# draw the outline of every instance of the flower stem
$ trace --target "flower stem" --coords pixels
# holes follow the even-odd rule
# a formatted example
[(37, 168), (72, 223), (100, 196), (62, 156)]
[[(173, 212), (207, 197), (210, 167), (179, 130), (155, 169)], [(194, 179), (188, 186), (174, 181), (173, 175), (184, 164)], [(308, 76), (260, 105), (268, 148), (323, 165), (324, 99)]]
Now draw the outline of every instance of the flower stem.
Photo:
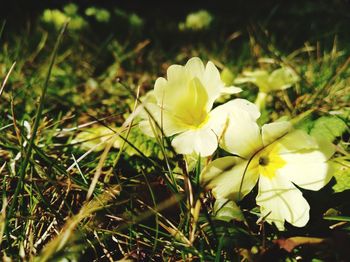
[(255, 104), (259, 109), (261, 111), (266, 108), (266, 103), (267, 93), (259, 91), (259, 92), (255, 101)]

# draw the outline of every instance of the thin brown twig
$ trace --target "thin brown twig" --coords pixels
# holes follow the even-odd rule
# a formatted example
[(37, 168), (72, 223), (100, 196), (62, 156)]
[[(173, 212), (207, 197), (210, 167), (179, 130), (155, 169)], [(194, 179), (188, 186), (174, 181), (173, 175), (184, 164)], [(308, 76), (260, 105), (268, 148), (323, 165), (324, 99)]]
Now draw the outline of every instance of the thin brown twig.
[(16, 64), (16, 62), (14, 62), (10, 68), (3, 81), (0, 89), (0, 97), (2, 94), (8, 79)]

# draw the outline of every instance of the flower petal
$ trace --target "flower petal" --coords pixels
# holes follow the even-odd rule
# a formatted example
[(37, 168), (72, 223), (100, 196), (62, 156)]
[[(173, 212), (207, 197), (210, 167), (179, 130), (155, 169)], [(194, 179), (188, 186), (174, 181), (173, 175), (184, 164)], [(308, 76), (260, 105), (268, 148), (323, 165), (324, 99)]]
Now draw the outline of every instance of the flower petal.
[(228, 118), (228, 122), (226, 130), (220, 142), (220, 146), (225, 150), (233, 154), (236, 154), (240, 156), (245, 158), (249, 158), (252, 154), (262, 147), (262, 142), (260, 133), (260, 129), (256, 122), (256, 117), (261, 114), (256, 110), (255, 105), (245, 100), (241, 99), (237, 99), (227, 103), (223, 105), (223, 108), (226, 107), (225, 110), (229, 110)]
[(228, 123), (228, 118), (229, 110), (230, 108), (224, 105), (220, 105), (212, 110), (209, 114), (209, 119), (207, 125), (216, 135), (218, 139), (220, 139), (224, 130), (225, 130), (225, 127)]
[(238, 110), (244, 110), (248, 112), (253, 119), (257, 119), (260, 115), (260, 113), (257, 109), (255, 105), (248, 101), (244, 99), (235, 99), (231, 101), (217, 107), (212, 110), (209, 114), (209, 120), (207, 125), (212, 129), (219, 139), (220, 139), (229, 122), (229, 114), (236, 110), (238, 107)]
[(206, 109), (208, 101), (208, 96), (206, 91), (204, 87), (197, 77), (196, 77), (189, 81), (186, 91), (182, 93), (182, 96), (177, 103), (174, 103), (173, 107), (169, 113), (171, 114), (182, 122), (190, 127), (196, 127), (202, 124), (207, 120), (208, 115)]
[(246, 195), (250, 192), (257, 182), (258, 178), (258, 167), (249, 165), (247, 169), (248, 161), (243, 161), (237, 157), (230, 156), (217, 159), (212, 162), (204, 168), (201, 174), (201, 184), (205, 187), (212, 189), (213, 193), (216, 199), (227, 198), (236, 201), (240, 200)]
[(281, 90), (286, 89), (290, 87), (300, 79), (298, 77), (292, 69), (286, 67), (282, 67), (273, 71), (270, 75), (268, 79), (269, 85), (271, 90)]
[[(155, 136), (154, 131), (159, 131), (159, 128), (162, 128), (165, 135), (170, 136), (184, 131), (189, 128), (167, 111), (161, 109), (158, 105), (152, 103), (148, 103), (144, 105), (145, 109), (142, 118), (144, 119), (139, 124), (140, 129), (147, 135), (153, 137)], [(155, 120), (157, 124), (154, 123)]]
[(248, 112), (253, 120), (257, 120), (260, 116), (261, 114), (257, 106), (253, 103), (252, 103), (245, 99), (241, 99), (237, 98), (239, 99), (235, 99), (229, 102), (232, 106), (232, 107), (239, 108)]
[(280, 122), (276, 122), (268, 124), (263, 125), (262, 130), (262, 140), (265, 147), (272, 143), (278, 139), (285, 135), (290, 131), (292, 127), (291, 123), (290, 123), (286, 121), (282, 121)]
[(166, 92), (166, 90), (165, 90), (167, 86), (168, 81), (164, 78), (162, 77), (158, 77), (160, 78), (157, 78), (156, 82), (155, 82), (153, 94), (157, 100), (158, 104), (159, 103), (163, 101), (163, 98)]
[(167, 70), (167, 81), (171, 83), (175, 84), (178, 86), (186, 85), (187, 81), (190, 80), (191, 76), (185, 68), (184, 66), (178, 65), (171, 65)]
[(280, 154), (281, 156), (287, 163), (278, 171), (281, 175), (285, 177), (297, 185), (303, 188), (311, 190), (318, 190), (325, 186), (330, 180), (332, 176), (331, 176), (326, 156), (320, 151), (316, 150), (301, 150), (297, 152), (287, 153)]
[(187, 73), (193, 77), (198, 77), (196, 78), (202, 79), (203, 78), (204, 70), (205, 70), (204, 65), (201, 59), (197, 57), (192, 57), (194, 58), (189, 59), (185, 66), (184, 67)]
[(265, 92), (267, 93), (269, 90), (269, 84), (268, 79), (269, 75), (267, 71), (263, 70), (258, 70), (251, 72), (247, 71), (243, 72), (244, 77), (239, 78), (235, 79), (234, 83), (239, 84), (249, 82), (253, 83), (254, 84), (258, 87), (260, 91)]
[(200, 79), (203, 84), (205, 87), (208, 94), (209, 99), (207, 107), (208, 110), (212, 108), (213, 104), (218, 97), (220, 96), (221, 88), (225, 87), (223, 82), (222, 82), (220, 74), (218, 70), (214, 64), (210, 61), (206, 64), (206, 66), (204, 72)]
[(217, 148), (218, 144), (217, 138), (213, 131), (208, 128), (200, 129), (190, 130), (180, 134), (173, 139), (172, 145), (177, 153), (182, 154), (190, 154), (195, 153), (200, 156), (205, 157), (210, 155), (214, 153)]
[(189, 80), (183, 67), (175, 65), (169, 67), (168, 74), (170, 73), (172, 81), (166, 79), (161, 77), (156, 80), (154, 90), (154, 95), (156, 99), (158, 105), (163, 108), (168, 110), (172, 110), (173, 106), (178, 103), (182, 99), (182, 95), (187, 89), (187, 85)]
[(300, 130), (293, 130), (293, 131), (284, 136), (280, 139), (278, 141), (283, 147), (281, 153), (286, 152), (291, 152), (301, 150), (305, 150), (318, 149), (319, 147), (318, 143), (317, 143), (316, 139), (309, 135), (304, 131)]
[(220, 92), (222, 95), (229, 94), (235, 94), (241, 92), (242, 90), (241, 88), (233, 86), (229, 86), (225, 87), (221, 87)]
[(284, 220), (297, 227), (302, 227), (306, 225), (309, 219), (309, 205), (302, 195), (302, 193), (289, 181), (281, 174), (273, 177), (272, 179), (264, 176), (260, 176), (259, 183), (259, 192), (256, 199), (257, 203), (261, 208), (261, 216), (266, 217), (266, 221), (270, 223), (275, 223), (279, 230), (284, 230)]
[(317, 143), (319, 147), (319, 150), (325, 155), (326, 159), (330, 159), (331, 157), (335, 152), (335, 145), (330, 142), (329, 140), (320, 138), (316, 138)]

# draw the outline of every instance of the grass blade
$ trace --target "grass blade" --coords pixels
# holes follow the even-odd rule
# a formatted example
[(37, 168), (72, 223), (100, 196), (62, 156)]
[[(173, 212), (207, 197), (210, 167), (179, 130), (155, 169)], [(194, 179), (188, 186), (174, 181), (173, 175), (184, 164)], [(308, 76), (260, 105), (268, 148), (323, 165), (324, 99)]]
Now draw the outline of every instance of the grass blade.
[(23, 182), (28, 164), (30, 159), (36, 136), (40, 122), (42, 114), (44, 103), (45, 97), (48, 87), (50, 77), (57, 53), (59, 44), (60, 44), (61, 40), (69, 22), (66, 22), (62, 28), (59, 34), (54, 47), (52, 54), (48, 71), (42, 90), (42, 93), (39, 101), (39, 105), (36, 113), (32, 134), (30, 138), (25, 156), (23, 161), (21, 164), (20, 169), (18, 175), (19, 179), (13, 196), (11, 204), (8, 211), (8, 214), (5, 226), (5, 230), (7, 231), (7, 227), (10, 220), (12, 216), (17, 203), (18, 197), (21, 191), (23, 186)]

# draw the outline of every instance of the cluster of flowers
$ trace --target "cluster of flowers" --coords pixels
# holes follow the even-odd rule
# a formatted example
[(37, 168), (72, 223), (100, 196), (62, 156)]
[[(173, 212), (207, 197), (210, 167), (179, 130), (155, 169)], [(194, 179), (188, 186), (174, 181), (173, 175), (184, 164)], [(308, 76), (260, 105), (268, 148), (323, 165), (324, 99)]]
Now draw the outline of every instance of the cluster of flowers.
[[(297, 227), (305, 226), (309, 219), (309, 204), (304, 198), (301, 191), (295, 186), (310, 190), (319, 190), (327, 184), (331, 177), (327, 161), (334, 153), (334, 145), (319, 140), (300, 130), (294, 130), (289, 122), (283, 121), (266, 124), (261, 127), (257, 124), (257, 120), (260, 116), (259, 108), (254, 104), (244, 99), (234, 99), (214, 108), (214, 102), (223, 94), (235, 94), (242, 90), (237, 87), (226, 87), (221, 78), (218, 70), (212, 62), (208, 62), (205, 67), (200, 58), (191, 58), (185, 66), (175, 65), (170, 66), (167, 71), (167, 78), (160, 77), (156, 80), (154, 89), (145, 98), (143, 104), (144, 109), (140, 115), (142, 119), (139, 125), (142, 131), (147, 135), (154, 136), (161, 132), (164, 136), (172, 138), (171, 143), (177, 153), (186, 155), (195, 154), (204, 157), (210, 156), (220, 147), (232, 155), (216, 159), (209, 163), (203, 170), (201, 174), (201, 183), (206, 189), (211, 189), (215, 198), (220, 201), (227, 200), (239, 201), (245, 196), (258, 184), (258, 193), (255, 201), (260, 207), (261, 215), (267, 222), (275, 224), (279, 229), (283, 231), (285, 221)], [(253, 81), (257, 77), (251, 75), (243, 81)]]

